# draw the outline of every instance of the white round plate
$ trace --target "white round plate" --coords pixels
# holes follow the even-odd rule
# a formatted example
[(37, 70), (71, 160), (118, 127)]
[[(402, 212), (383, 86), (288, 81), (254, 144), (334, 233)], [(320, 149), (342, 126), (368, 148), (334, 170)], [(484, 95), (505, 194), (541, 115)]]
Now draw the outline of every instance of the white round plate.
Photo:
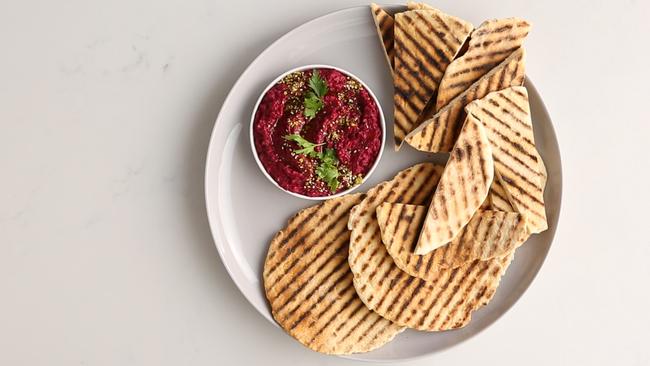
[[(296, 211), (314, 204), (314, 202), (290, 196), (274, 187), (258, 169), (251, 151), (248, 133), (251, 112), (259, 95), (272, 79), (284, 71), (304, 64), (329, 64), (348, 70), (366, 82), (376, 94), (385, 114), (388, 133), (384, 152), (379, 165), (371, 177), (358, 190), (364, 191), (381, 181), (390, 179), (400, 170), (422, 161), (444, 161), (444, 156), (420, 153), (408, 147), (397, 153), (393, 150), (392, 123), (392, 79), (375, 30), (369, 7), (363, 6), (334, 12), (305, 23), (279, 39), (258, 56), (243, 73), (230, 92), (223, 105), (214, 127), (207, 156), (205, 184), (207, 212), (212, 233), (222, 260), (233, 280), (250, 303), (266, 318), (275, 324), (265, 297), (261, 278), (264, 259), (270, 239)], [(430, 354), (455, 345), (478, 333), (493, 323), (511, 307), (526, 290), (542, 265), (549, 249), (557, 226), (561, 197), (561, 166), (558, 145), (551, 122), (540, 96), (528, 79), (526, 85), (529, 92), (536, 142), (547, 168), (549, 176), (545, 196), (549, 227), (544, 233), (532, 236), (524, 246), (517, 250), (515, 258), (490, 304), (475, 312), (471, 323), (464, 328), (451, 331), (431, 333), (408, 330), (399, 335), (391, 342), (373, 352), (346, 356), (355, 359), (373, 361), (391, 361), (408, 359)]]

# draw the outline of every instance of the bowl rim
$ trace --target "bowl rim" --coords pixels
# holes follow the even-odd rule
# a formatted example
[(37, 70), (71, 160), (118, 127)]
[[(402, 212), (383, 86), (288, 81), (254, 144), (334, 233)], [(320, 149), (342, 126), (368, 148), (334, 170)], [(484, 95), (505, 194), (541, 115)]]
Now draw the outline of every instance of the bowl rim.
[[(249, 136), (251, 149), (257, 165), (267, 179), (278, 189), (295, 197), (315, 201), (320, 201), (339, 197), (351, 193), (365, 183), (375, 170), (379, 164), (385, 147), (386, 137), (386, 125), (385, 118), (382, 107), (378, 99), (370, 87), (360, 78), (356, 75), (342, 68), (327, 64), (309, 64), (292, 68), (282, 73), (271, 81), (263, 90), (257, 100), (252, 111), (249, 127)], [(270, 175), (263, 165), (259, 158), (255, 144), (254, 135), (254, 123), (256, 113), (263, 98), (271, 88), (286, 76), (294, 72), (303, 71), (309, 69), (332, 69), (340, 72), (358, 81), (368, 92), (377, 106), (379, 111), (380, 123), (382, 134), (379, 152), (373, 164), (367, 174), (364, 175), (361, 183), (353, 186), (344, 191), (339, 192), (335, 194), (324, 196), (309, 196), (290, 191), (280, 186)]]

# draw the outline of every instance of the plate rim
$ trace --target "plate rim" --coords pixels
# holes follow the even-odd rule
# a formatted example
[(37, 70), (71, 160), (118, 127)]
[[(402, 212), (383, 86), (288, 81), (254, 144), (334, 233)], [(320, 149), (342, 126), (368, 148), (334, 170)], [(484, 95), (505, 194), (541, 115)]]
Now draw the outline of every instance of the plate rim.
[[(247, 293), (243, 291), (240, 280), (236, 279), (230, 266), (224, 259), (223, 244), (218, 241), (215, 231), (216, 225), (212, 219), (213, 214), (209, 204), (208, 198), (212, 189), (217, 189), (208, 185), (209, 174), (208, 170), (211, 165), (213, 151), (216, 147), (215, 138), (218, 123), (222, 116), (224, 107), (233, 96), (233, 90), (237, 88), (253, 66), (275, 45), (313, 23), (335, 14), (369, 7), (369, 5), (360, 5), (336, 9), (306, 21), (291, 29), (264, 48), (248, 65), (232, 85), (220, 108), (213, 125), (206, 154), (204, 173), (204, 200), (209, 229), (220, 259), (230, 278), (247, 301), (249, 305), (253, 307), (260, 316), (267, 320), (276, 328), (280, 328), (277, 323), (258, 308)], [(419, 355), (386, 359), (370, 359), (357, 357), (365, 353), (345, 355), (335, 355), (341, 358), (366, 362), (382, 363), (412, 361), (426, 358), (464, 343), (485, 331), (508, 313), (535, 281), (547, 259), (556, 235), (561, 215), (563, 188), (562, 157), (560, 146), (553, 123), (543, 98), (526, 72), (526, 87), (531, 88), (538, 97), (542, 112), (550, 123), (548, 130), (551, 134), (557, 146), (558, 154), (557, 158), (558, 162), (556, 177), (558, 184), (557, 219), (552, 228), (549, 244), (537, 269), (532, 275), (530, 281), (512, 303), (508, 306), (488, 325), (456, 343), (445, 346), (436, 350), (431, 350)], [(406, 6), (402, 4), (383, 4), (383, 6), (393, 8)], [(388, 130), (388, 121), (384, 121)]]

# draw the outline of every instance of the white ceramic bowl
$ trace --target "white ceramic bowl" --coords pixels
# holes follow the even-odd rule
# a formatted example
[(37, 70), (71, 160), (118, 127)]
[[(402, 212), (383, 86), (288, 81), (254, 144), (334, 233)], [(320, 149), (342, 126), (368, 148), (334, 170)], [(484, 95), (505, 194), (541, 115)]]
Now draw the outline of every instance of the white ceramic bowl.
[[(334, 66), (321, 64), (313, 64), (294, 68), (283, 73), (274, 79), (263, 91), (256, 102), (252, 112), (249, 131), (250, 137), (250, 145), (256, 162), (258, 166), (268, 180), (279, 189), (293, 196), (310, 200), (323, 200), (338, 197), (349, 193), (353, 191), (363, 184), (370, 176), (378, 165), (382, 155), (385, 144), (386, 136), (385, 120), (382, 108), (377, 98), (372, 90), (360, 78), (346, 70)], [(322, 69), (324, 68), (333, 69), (349, 76), (359, 82), (368, 92), (377, 106), (379, 111), (380, 124), (382, 133), (380, 149), (376, 159), (368, 173), (363, 177), (363, 181), (359, 184), (355, 185), (344, 191), (332, 195), (313, 197), (296, 193), (283, 188), (271, 177), (261, 162), (257, 153), (254, 138), (254, 125), (255, 115), (261, 101), (268, 91), (285, 76), (294, 72), (312, 69)]]

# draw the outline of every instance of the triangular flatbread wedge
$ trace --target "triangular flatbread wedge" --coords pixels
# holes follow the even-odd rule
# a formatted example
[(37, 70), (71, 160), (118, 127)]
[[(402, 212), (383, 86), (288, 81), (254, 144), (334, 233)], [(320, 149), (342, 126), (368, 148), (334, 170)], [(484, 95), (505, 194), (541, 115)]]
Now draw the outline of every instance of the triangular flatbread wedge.
[(371, 3), (370, 8), (379, 38), (382, 43), (384, 53), (392, 71), (394, 67), (394, 19), (390, 14), (374, 3)]
[(492, 156), (492, 149), (483, 126), (473, 116), (469, 115), (448, 160), (431, 202), (414, 252), (419, 255), (424, 255), (439, 247), (448, 243), (457, 236), (460, 231), (469, 221), (487, 197), (494, 175), (494, 164)]
[(446, 330), (462, 327), (469, 323), (473, 312), (490, 301), (515, 252), (512, 252), (503, 257), (486, 261), (476, 261), (454, 269), (440, 270), (435, 280), (428, 281), (409, 275), (397, 266), (381, 241), (379, 226), (376, 219), (376, 207), (384, 202), (425, 205), (431, 195), (443, 168), (428, 162), (414, 166), (399, 173), (392, 180), (384, 182), (369, 190), (365, 199), (351, 210), (348, 226), (351, 231), (349, 261), (353, 274), (355, 288), (359, 296), (368, 307), (387, 319), (397, 324), (421, 330), (432, 331)]
[(433, 116), (427, 119), (405, 137), (405, 141), (416, 149), (428, 152), (447, 152), (452, 148), (465, 119), (464, 107), (473, 100), (479, 99), (491, 92), (503, 89), (512, 86), (519, 86), (523, 85), (525, 73), (525, 65), (524, 60), (525, 52), (523, 48), (519, 48), (500, 64), (474, 83), (466, 90), (460, 94)]
[(413, 253), (412, 249), (425, 216), (427, 207), (422, 205), (416, 205), (384, 202), (376, 208), (377, 219), (381, 232), (382, 241), (397, 266), (410, 275), (427, 280), (435, 280), (439, 275), (439, 271), (451, 268), (456, 268), (477, 260), (486, 260), (505, 255), (522, 244), (527, 236), (526, 223), (520, 214), (512, 212), (505, 212), (488, 210), (477, 212), (458, 237), (448, 244), (426, 255), (417, 255)]
[(477, 80), (508, 57), (511, 53), (519, 48), (530, 31), (530, 24), (526, 21), (519, 18), (487, 20), (474, 30), (471, 35), (467, 52), (455, 60), (448, 66), (442, 79), (437, 94), (436, 111), (438, 111)]
[(433, 9), (434, 10), (413, 10), (396, 14), (394, 33), (395, 40), (394, 85), (395, 89), (394, 100), (394, 131), (397, 150), (405, 136), (414, 128), (418, 118), (427, 104), (434, 96), (444, 72), (448, 65), (453, 60), (473, 28), (470, 23)]
[(496, 92), (490, 93), (483, 98), (470, 103), (466, 108), (467, 113), (476, 117), (485, 128), (493, 150), (495, 170), (515, 211), (520, 213), (528, 220), (530, 233), (538, 233), (548, 228), (543, 196), (546, 178), (546, 173), (536, 148), (534, 138), (527, 91), (525, 87), (512, 87)]
[(263, 275), (265, 292), (274, 318), (284, 330), (308, 348), (319, 352), (331, 354), (345, 354), (370, 351), (388, 342), (403, 329), (368, 309), (356, 294), (353, 284), (353, 278), (347, 259), (350, 234), (346, 227), (350, 208), (363, 200), (364, 194), (352, 194), (329, 200), (302, 210), (289, 220), (287, 226), (272, 239), (265, 262)]

